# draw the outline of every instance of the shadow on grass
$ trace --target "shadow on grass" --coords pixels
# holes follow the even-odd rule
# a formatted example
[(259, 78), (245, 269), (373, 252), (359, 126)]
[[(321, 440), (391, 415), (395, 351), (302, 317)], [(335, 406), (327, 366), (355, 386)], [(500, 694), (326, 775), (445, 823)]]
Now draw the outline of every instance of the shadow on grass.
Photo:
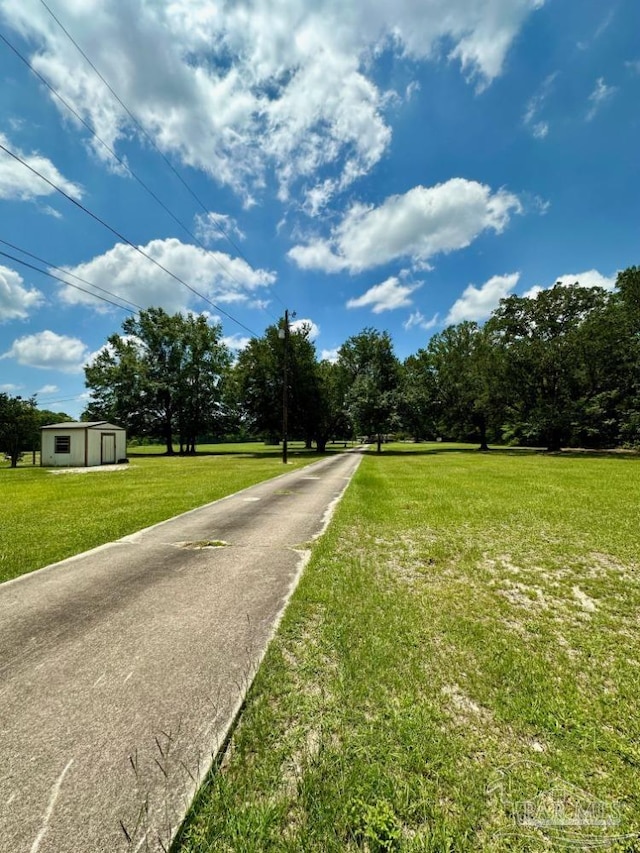
[(538, 456), (568, 458), (591, 458), (640, 459), (640, 452), (636, 450), (624, 449), (577, 449), (569, 448), (558, 451), (549, 451), (544, 448), (490, 446), (489, 451), (483, 451), (477, 446), (442, 446), (427, 443), (423, 444), (417, 444), (400, 448), (383, 446), (379, 455), (373, 445), (365, 451), (366, 455), (400, 457), (404, 456), (423, 455), (460, 454), (500, 456)]
[(465, 454), (476, 455), (505, 455), (516, 456), (541, 454), (543, 450), (532, 448), (492, 447), (487, 451), (481, 451), (478, 446), (443, 446), (425, 443), (412, 445), (408, 444), (402, 448), (382, 446), (382, 451), (378, 453), (374, 444), (363, 452), (368, 455), (379, 456), (391, 456), (396, 457), (420, 455)]
[[(134, 450), (128, 450), (127, 455), (129, 459), (168, 458), (179, 458), (190, 459), (202, 457), (221, 456), (235, 456), (239, 458), (266, 459), (282, 459), (282, 448), (277, 447), (256, 451), (240, 449), (235, 450), (226, 446), (218, 450), (198, 450), (194, 453), (186, 454), (181, 454), (177, 451), (170, 456), (165, 452), (141, 452)], [(288, 450), (288, 457), (298, 459), (302, 458), (309, 459), (322, 459), (335, 454), (344, 452), (343, 444), (335, 447), (327, 447), (325, 453), (320, 453), (314, 449), (309, 450), (296, 448)]]

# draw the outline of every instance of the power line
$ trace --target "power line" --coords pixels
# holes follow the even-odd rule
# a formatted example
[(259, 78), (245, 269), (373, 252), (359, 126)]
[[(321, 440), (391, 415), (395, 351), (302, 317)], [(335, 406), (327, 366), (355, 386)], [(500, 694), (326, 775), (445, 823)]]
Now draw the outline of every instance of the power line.
[[(86, 284), (91, 287), (130, 305), (134, 308), (139, 311), (143, 310), (141, 306), (123, 297), (97, 285), (63, 268), (61, 268), (50, 262), (12, 243), (0, 238), (0, 243), (44, 264), (49, 267)], [(72, 284), (74, 283), (64, 281), (68, 286), (72, 287), (94, 296), (99, 296), (91, 291), (87, 291)], [(47, 271), (37, 270), (43, 274), (48, 275)], [(58, 279), (60, 282), (64, 279)]]
[[(0, 39), (30, 70), (89, 132), (119, 164), (189, 236), (195, 242), (205, 251), (209, 251), (213, 260), (223, 271), (226, 276), (242, 287), (242, 284), (222, 261), (210, 252), (204, 244), (190, 229), (158, 196), (116, 152), (109, 144), (105, 142), (91, 126), (42, 74), (36, 70), (26, 57), (16, 48), (4, 34), (0, 33)], [(252, 268), (248, 260), (242, 256), (246, 263)]]
[(39, 268), (4, 251), (0, 251), (0, 256), (11, 260), (25, 267), (63, 283), (68, 286), (76, 289), (127, 312), (132, 314), (136, 313), (132, 309), (111, 300), (91, 291), (85, 289), (47, 271)]
[[(82, 399), (84, 395), (80, 394), (71, 397), (63, 398), (56, 400), (47, 400), (45, 399), (42, 403), (43, 406), (47, 406), (57, 405), (61, 403), (76, 400)], [(38, 392), (34, 392), (33, 396), (38, 396)]]
[[(210, 210), (181, 175), (158, 145), (152, 136), (129, 108), (76, 40), (44, 0), (40, 0), (42, 5), (85, 60), (138, 129), (146, 138), (173, 174), (203, 211), (209, 216)], [(240, 248), (218, 221), (211, 220), (214, 226), (236, 251), (241, 258), (251, 267), (253, 266)], [(278, 295), (272, 290), (272, 294), (283, 307), (286, 307)]]
[(79, 202), (19, 156), (0, 142), (0, 149), (13, 159), (21, 164), (73, 204), (100, 224), (125, 243), (195, 295), (206, 302), (233, 322), (248, 332), (254, 337), (258, 337), (254, 331), (220, 307), (154, 258), (110, 225), (106, 221)]

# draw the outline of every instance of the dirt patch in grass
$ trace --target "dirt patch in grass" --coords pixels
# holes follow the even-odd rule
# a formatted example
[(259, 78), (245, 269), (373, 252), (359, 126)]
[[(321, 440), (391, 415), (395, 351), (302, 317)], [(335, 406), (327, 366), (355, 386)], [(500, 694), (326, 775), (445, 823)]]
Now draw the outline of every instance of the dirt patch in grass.
[(53, 468), (43, 469), (49, 471), (47, 472), (54, 475), (63, 474), (78, 474), (101, 473), (106, 473), (118, 471), (125, 471), (130, 468), (130, 464), (109, 464), (109, 465), (62, 468)]

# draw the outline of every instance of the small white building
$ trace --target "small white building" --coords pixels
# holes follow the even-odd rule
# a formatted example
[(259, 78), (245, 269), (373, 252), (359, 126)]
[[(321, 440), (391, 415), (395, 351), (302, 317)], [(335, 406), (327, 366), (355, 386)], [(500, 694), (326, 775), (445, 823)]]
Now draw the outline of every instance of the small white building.
[(116, 463), (126, 459), (126, 429), (104, 421), (96, 422), (70, 422), (48, 425), (41, 428), (41, 466), (89, 467)]

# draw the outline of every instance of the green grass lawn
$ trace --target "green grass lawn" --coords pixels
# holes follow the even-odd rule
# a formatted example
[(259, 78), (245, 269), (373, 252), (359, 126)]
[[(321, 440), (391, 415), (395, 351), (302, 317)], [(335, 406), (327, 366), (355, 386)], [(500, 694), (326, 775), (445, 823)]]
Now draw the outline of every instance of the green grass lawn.
[(4, 581), (125, 535), (319, 458), (317, 454), (304, 450), (300, 443), (293, 443), (286, 469), (281, 463), (281, 448), (252, 444), (214, 445), (204, 448), (194, 457), (163, 457), (159, 447), (133, 448), (130, 454), (130, 463), (124, 470), (110, 471), (88, 468), (86, 473), (74, 473), (31, 466), (31, 455), (16, 469), (10, 469), (8, 463), (0, 465), (0, 582)]
[[(318, 543), (254, 683), (229, 747), (199, 798), (178, 844), (180, 851), (341, 851), (345, 850), (478, 851), (558, 850), (567, 838), (584, 850), (587, 841), (640, 832), (640, 460), (637, 456), (496, 451), (489, 454), (439, 445), (395, 445), (365, 457), (326, 534)], [(640, 851), (638, 839), (625, 838), (607, 849)]]

